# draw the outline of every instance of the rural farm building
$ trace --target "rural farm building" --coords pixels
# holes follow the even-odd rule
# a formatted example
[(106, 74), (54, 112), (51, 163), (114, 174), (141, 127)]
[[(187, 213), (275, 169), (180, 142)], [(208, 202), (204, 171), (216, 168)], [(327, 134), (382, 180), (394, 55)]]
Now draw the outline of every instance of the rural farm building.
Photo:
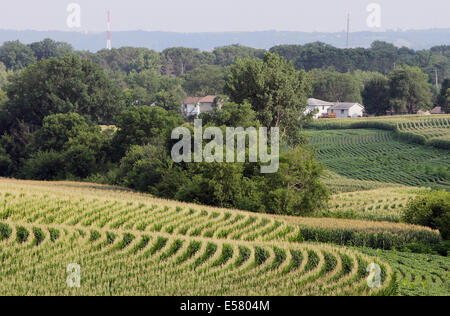
[(335, 104), (317, 99), (311, 98), (308, 101), (307, 107), (305, 113), (306, 114), (310, 113), (317, 110), (317, 112), (314, 116), (315, 119), (317, 119), (323, 115), (328, 113), (328, 109), (332, 107)]
[(357, 103), (334, 103), (334, 105), (328, 109), (328, 113), (335, 113), (337, 118), (350, 118), (363, 117), (364, 113), (364, 108), (361, 104)]
[(213, 110), (213, 105), (216, 98), (216, 96), (212, 95), (208, 95), (210, 96), (200, 97), (189, 97), (184, 100), (182, 104), (182, 112), (183, 112), (185, 116), (189, 117), (190, 116), (197, 116), (201, 114), (202, 113), (212, 112)]
[(437, 107), (433, 108), (430, 112), (432, 114), (445, 114), (445, 113), (442, 109), (441, 107)]

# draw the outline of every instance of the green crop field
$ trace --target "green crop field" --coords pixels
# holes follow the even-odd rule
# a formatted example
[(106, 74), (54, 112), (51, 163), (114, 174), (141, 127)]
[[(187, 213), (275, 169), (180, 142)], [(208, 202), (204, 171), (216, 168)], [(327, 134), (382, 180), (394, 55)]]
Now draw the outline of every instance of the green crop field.
[(411, 133), (419, 135), (424, 136), (427, 140), (436, 139), (450, 140), (450, 119), (442, 118), (432, 119), (415, 121), (407, 122), (398, 122), (398, 128), (400, 132), (407, 133)]
[[(273, 216), (166, 201), (116, 188), (89, 184), (32, 182), (0, 179), (0, 294), (29, 295), (33, 294), (66, 295), (275, 295), (356, 295), (391, 294), (396, 276), (387, 260), (376, 255), (368, 255), (357, 249), (343, 247), (336, 244), (347, 244), (349, 237), (355, 246), (369, 246), (390, 248), (402, 242), (424, 241), (435, 243), (439, 241), (439, 233), (423, 227), (395, 223)], [(382, 268), (382, 288), (369, 289), (367, 285), (367, 265), (377, 262)], [(71, 288), (66, 285), (67, 274), (66, 267), (72, 263), (80, 264), (82, 279), (80, 288)]]
[(342, 119), (322, 119), (312, 122), (308, 127), (321, 130), (350, 129), (375, 129), (392, 131), (396, 137), (409, 142), (432, 146), (443, 149), (450, 149), (450, 115), (405, 115), (401, 116), (391, 116), (364, 118)]
[(441, 149), (409, 143), (394, 138), (394, 134), (390, 131), (367, 129), (346, 129), (330, 130), (307, 130), (312, 143), (317, 149), (319, 161), (325, 164), (329, 170), (347, 178), (365, 181), (373, 181), (398, 184), (409, 186), (429, 187), (435, 189), (448, 189), (450, 184), (450, 154), (448, 150)]
[(396, 278), (398, 281), (398, 294), (405, 296), (450, 296), (450, 263), (448, 257), (437, 256), (433, 255), (416, 254), (392, 251), (384, 251), (369, 249), (360, 249), (363, 253), (381, 258), (390, 264), (396, 274)]
[(375, 189), (371, 189), (337, 194), (333, 195), (329, 202), (328, 209), (317, 212), (319, 216), (342, 218), (348, 218), (375, 221), (381, 221), (400, 222), (403, 210), (410, 199), (427, 190), (419, 188), (398, 186), (389, 187), (385, 185), (383, 188)]

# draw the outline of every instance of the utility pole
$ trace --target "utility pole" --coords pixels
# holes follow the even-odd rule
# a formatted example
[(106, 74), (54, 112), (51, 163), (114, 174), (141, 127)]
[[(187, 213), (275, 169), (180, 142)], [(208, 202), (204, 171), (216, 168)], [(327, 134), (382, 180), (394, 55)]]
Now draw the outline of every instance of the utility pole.
[(350, 13), (348, 13), (347, 20), (347, 42), (346, 46), (348, 50), (349, 47), (350, 33)]

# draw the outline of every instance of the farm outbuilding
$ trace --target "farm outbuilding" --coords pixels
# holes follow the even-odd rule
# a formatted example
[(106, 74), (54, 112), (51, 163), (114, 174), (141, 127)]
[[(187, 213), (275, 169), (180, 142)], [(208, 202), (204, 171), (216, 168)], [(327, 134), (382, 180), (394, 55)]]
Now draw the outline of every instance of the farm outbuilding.
[(328, 109), (328, 113), (335, 113), (337, 118), (350, 118), (363, 117), (364, 113), (364, 108), (361, 104), (357, 103), (335, 103), (333, 106)]

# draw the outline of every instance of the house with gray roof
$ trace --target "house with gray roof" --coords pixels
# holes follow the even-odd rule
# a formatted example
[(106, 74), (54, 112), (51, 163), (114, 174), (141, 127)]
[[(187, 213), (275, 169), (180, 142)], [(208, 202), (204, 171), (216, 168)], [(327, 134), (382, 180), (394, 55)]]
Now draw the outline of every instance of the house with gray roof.
[(361, 104), (357, 103), (333, 103), (335, 104), (328, 109), (328, 113), (335, 113), (337, 118), (350, 118), (363, 117), (364, 113), (364, 108)]
[(339, 102), (335, 103), (325, 101), (313, 98), (309, 98), (308, 101), (306, 111), (305, 109), (305, 114), (315, 111), (314, 118), (317, 119), (332, 113), (336, 114), (337, 118), (362, 117), (363, 117), (364, 113), (364, 108), (361, 104), (357, 103), (343, 103)]

